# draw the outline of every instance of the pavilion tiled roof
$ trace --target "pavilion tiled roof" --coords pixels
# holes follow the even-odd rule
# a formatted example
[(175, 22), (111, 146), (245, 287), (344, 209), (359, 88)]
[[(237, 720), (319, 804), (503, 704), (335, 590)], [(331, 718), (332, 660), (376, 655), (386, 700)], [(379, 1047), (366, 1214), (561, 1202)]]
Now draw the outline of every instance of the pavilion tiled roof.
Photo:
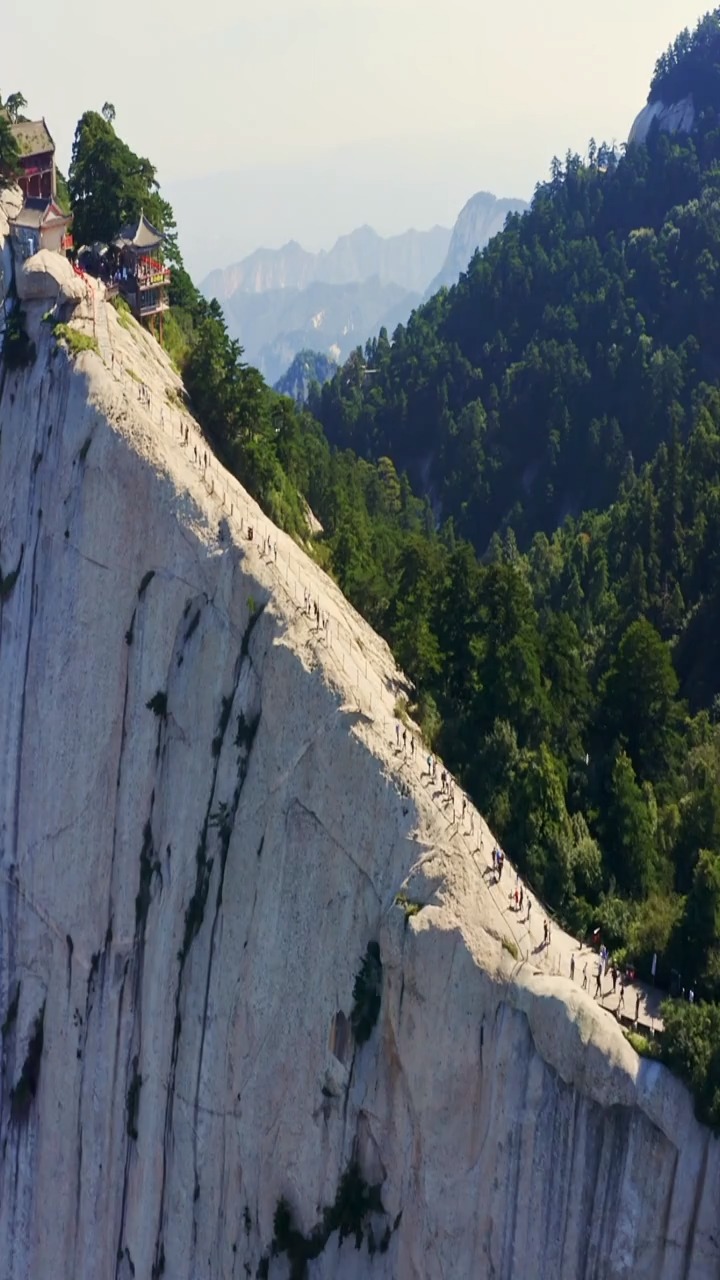
[(146, 218), (142, 211), (137, 222), (122, 228), (115, 243), (118, 248), (134, 248), (144, 250), (148, 250), (159, 247), (165, 237), (163, 233), (158, 231)]
[(11, 124), (11, 129), (18, 146), (20, 157), (24, 158), (47, 152), (54, 152), (55, 146), (44, 119), (40, 121), (21, 121)]
[(17, 215), (9, 220), (12, 226), (30, 229), (38, 229), (46, 219), (50, 221), (56, 221), (62, 219), (69, 223), (69, 217), (63, 214), (53, 199), (44, 198), (27, 198)]

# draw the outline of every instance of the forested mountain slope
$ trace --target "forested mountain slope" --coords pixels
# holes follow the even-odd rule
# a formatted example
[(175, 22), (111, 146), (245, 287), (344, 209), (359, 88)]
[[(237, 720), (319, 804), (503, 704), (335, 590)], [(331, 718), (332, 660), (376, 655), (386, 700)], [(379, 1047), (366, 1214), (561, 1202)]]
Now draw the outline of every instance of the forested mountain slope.
[(297, 354), (288, 369), (274, 385), (279, 393), (289, 396), (299, 404), (303, 404), (307, 398), (310, 386), (316, 381), (320, 385), (334, 375), (337, 366), (331, 359), (320, 352), (305, 348)]
[[(710, 16), (693, 38), (683, 36), (659, 63), (652, 89), (681, 92), (695, 84), (696, 123), (691, 134), (671, 136), (655, 129), (643, 145), (630, 145), (623, 156), (591, 143), (585, 162), (573, 154), (553, 163), (551, 179), (537, 187), (530, 212), (517, 217), (472, 261), (455, 289), (440, 292), (395, 332), (392, 344), (382, 338), (354, 357), (316, 405), (331, 442), (375, 458), (387, 453), (481, 551), (496, 530), (510, 526), (526, 546), (535, 530), (552, 530), (568, 514), (612, 503), (631, 454), (637, 467), (677, 430), (687, 437), (703, 384), (714, 383), (720, 371), (720, 336), (716, 323), (719, 295), (720, 228), (718, 74), (708, 63), (718, 55), (717, 16)], [(377, 371), (365, 378), (367, 364)]]
[(315, 281), (303, 288), (287, 287), (256, 292), (235, 291), (223, 304), (229, 330), (243, 345), (248, 357), (271, 385), (281, 377), (299, 351), (312, 347), (336, 362), (347, 357), (358, 340), (386, 325), (394, 326), (400, 318), (406, 318), (420, 297), (391, 282), (382, 282), (377, 276), (363, 281), (333, 284)]
[(514, 198), (499, 198), (489, 192), (481, 191), (474, 194), (466, 203), (456, 219), (446, 257), (441, 269), (425, 292), (426, 299), (442, 287), (454, 285), (464, 270), (476, 249), (485, 247), (489, 240), (501, 230), (509, 213), (523, 212), (528, 207), (526, 201)]
[[(532, 207), (474, 259), (456, 289), (438, 294), (402, 328), (359, 351), (311, 403), (334, 444), (356, 450), (367, 463), (345, 455), (343, 500), (314, 473), (310, 501), (323, 523), (343, 588), (388, 637), (418, 686), (420, 703), (441, 745), (533, 881), (580, 931), (596, 928), (618, 957), (631, 959), (648, 975), (656, 954), (659, 979), (708, 1003), (668, 1007), (674, 1064), (694, 1081), (704, 1114), (720, 1120), (720, 1010), (710, 1002), (720, 996), (720, 426), (718, 310), (720, 9), (683, 34), (658, 62), (651, 90), (670, 104), (694, 86), (695, 124), (690, 134), (670, 135), (656, 128), (622, 157), (592, 143), (586, 163), (571, 155), (536, 192)], [(415, 508), (395, 468), (406, 470), (433, 510)]]

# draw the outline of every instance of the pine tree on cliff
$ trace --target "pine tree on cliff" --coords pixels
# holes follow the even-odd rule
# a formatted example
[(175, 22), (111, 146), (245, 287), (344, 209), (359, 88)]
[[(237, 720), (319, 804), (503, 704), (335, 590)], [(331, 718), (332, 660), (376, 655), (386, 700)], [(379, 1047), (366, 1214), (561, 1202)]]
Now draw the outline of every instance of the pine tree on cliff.
[(8, 117), (0, 110), (0, 190), (12, 184), (16, 178), (19, 171), (19, 150)]
[(78, 123), (74, 138), (68, 184), (72, 206), (75, 241), (78, 245), (112, 241), (123, 226), (136, 220), (142, 211), (153, 225), (165, 233), (164, 256), (172, 262), (178, 257), (175, 230), (176, 226), (172, 209), (159, 193), (156, 170), (149, 159), (136, 155), (116, 133), (106, 104), (105, 115), (92, 111), (85, 112)]
[(8, 95), (3, 105), (6, 112), (10, 120), (14, 123), (25, 118), (22, 114), (25, 107), (27, 107), (27, 101), (22, 93), (18, 91)]

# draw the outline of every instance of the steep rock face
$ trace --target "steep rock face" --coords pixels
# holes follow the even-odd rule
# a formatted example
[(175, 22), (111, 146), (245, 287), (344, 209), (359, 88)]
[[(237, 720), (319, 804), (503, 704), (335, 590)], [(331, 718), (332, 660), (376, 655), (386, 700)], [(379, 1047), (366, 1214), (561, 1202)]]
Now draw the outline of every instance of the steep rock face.
[(308, 254), (295, 240), (276, 250), (258, 249), (241, 261), (210, 273), (202, 285), (203, 292), (224, 302), (236, 292), (257, 293), (286, 288), (301, 289), (314, 282), (337, 285), (363, 282), (377, 276), (382, 284), (393, 284), (410, 291), (421, 292), (440, 265), (448, 248), (451, 233), (447, 228), (436, 226), (426, 231), (411, 230), (389, 237), (382, 237), (369, 226), (364, 226), (338, 238), (331, 250)]
[(510, 212), (523, 212), (528, 206), (526, 201), (512, 198), (498, 198), (489, 192), (477, 192), (465, 205), (459, 214), (453, 230), (445, 261), (442, 268), (429, 287), (426, 296), (430, 296), (440, 288), (456, 283), (461, 273), (465, 271), (476, 249), (483, 249), (492, 237), (501, 231)]
[(695, 111), (692, 95), (676, 103), (666, 104), (659, 100), (647, 104), (638, 114), (631, 128), (628, 143), (644, 143), (651, 127), (655, 122), (662, 132), (690, 132), (694, 123)]
[(296, 241), (290, 241), (278, 250), (258, 249), (239, 262), (211, 271), (200, 286), (208, 298), (215, 297), (222, 303), (238, 291), (254, 294), (283, 288), (303, 288), (315, 278), (316, 255), (307, 251)]
[(339, 238), (330, 253), (318, 255), (316, 279), (330, 283), (347, 283), (357, 280), (365, 280), (377, 274), (382, 283), (394, 283), (412, 292), (422, 292), (447, 250), (451, 234), (449, 229), (437, 225), (425, 231), (413, 229), (390, 237), (380, 237), (370, 226), (363, 226)]
[(48, 250), (42, 250), (26, 261), (16, 273), (17, 294), (21, 301), (51, 301), (61, 308), (65, 303), (73, 305), (85, 298), (85, 286), (81, 278), (76, 275), (67, 259), (59, 254)]
[[(384, 644), (361, 622), (332, 585), (213, 462), (205, 474), (193, 460), (207, 448), (179, 403), (179, 382), (153, 341), (89, 292), (74, 320), (101, 348), (72, 361), (40, 319), (44, 303), (26, 306), (38, 360), (29, 371), (0, 374), (0, 992), (0, 1252), (5, 1280), (51, 1275), (59, 1280), (290, 1276), (288, 1257), (270, 1255), (276, 1205), (285, 1196), (303, 1233), (320, 1224), (352, 1159), (379, 1192), (360, 1243), (333, 1235), (308, 1265), (310, 1280), (434, 1280), (451, 1276), (576, 1280), (707, 1280), (719, 1270), (720, 1149), (693, 1118), (689, 1095), (666, 1071), (637, 1059), (612, 1019), (569, 981), (542, 969), (532, 944), (484, 876), (491, 837), (476, 814), (472, 837), (440, 809), (418, 761), (397, 749), (391, 714), (401, 679)], [(355, 1043), (350, 1021), (359, 962), (374, 941), (382, 959), (381, 1013), (365, 1044)], [(307, 590), (331, 619), (328, 631), (316, 629), (302, 607)], [(399, 889), (424, 908), (413, 916), (394, 901)], [(512, 944), (532, 959), (516, 964)]]

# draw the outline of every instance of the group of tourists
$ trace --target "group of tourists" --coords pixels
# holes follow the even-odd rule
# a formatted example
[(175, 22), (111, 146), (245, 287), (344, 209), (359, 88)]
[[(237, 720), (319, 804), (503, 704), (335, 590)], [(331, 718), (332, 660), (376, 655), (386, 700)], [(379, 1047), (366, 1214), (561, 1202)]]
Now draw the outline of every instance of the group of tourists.
[[(414, 759), (416, 752), (416, 739), (412, 731), (408, 732), (407, 726), (401, 727), (400, 722), (396, 722), (396, 743), (398, 751), (402, 750), (404, 755)], [(428, 767), (433, 777), (434, 775), (431, 764), (432, 757), (428, 755)]]
[[(615, 1011), (618, 1020), (625, 1007), (625, 996), (630, 977), (628, 973), (621, 971), (616, 963), (610, 960), (608, 949), (603, 945), (593, 967), (595, 986), (593, 994), (594, 999), (600, 999), (602, 1003), (608, 996), (617, 994), (619, 980), (619, 1000)], [(581, 988), (586, 992), (589, 988), (589, 959), (586, 959), (583, 966)], [(642, 994), (637, 990), (635, 1000), (634, 1023), (638, 1023)], [(570, 961), (570, 977), (574, 982), (576, 969), (576, 956), (573, 952)], [(603, 990), (603, 982), (607, 972), (610, 976), (612, 984), (607, 990)]]
[[(208, 456), (207, 449), (203, 449), (202, 444), (199, 450), (197, 443), (193, 443), (193, 455), (195, 464), (201, 467), (203, 471), (207, 471), (209, 461)], [(182, 446), (189, 448), (189, 425), (181, 421), (179, 427)], [(164, 422), (164, 413), (161, 407), (161, 423)], [(148, 398), (146, 402), (149, 408), (150, 402), (148, 392)]]
[[(440, 775), (440, 793), (444, 800), (444, 804), (452, 806), (452, 821), (456, 821), (456, 793), (455, 782), (448, 770), (442, 768)], [(426, 759), (428, 776), (432, 782), (436, 782), (437, 772), (437, 759), (429, 753)], [(468, 806), (467, 797), (462, 793), (461, 800), (461, 809), (460, 820), (465, 823)], [(469, 833), (474, 835), (474, 818), (473, 809), (469, 810)], [(413, 738), (411, 754), (414, 756), (415, 743)]]
[[(610, 996), (619, 995), (615, 1013), (619, 1020), (625, 1008), (626, 989), (635, 976), (634, 970), (627, 966), (622, 970), (610, 955), (608, 948), (601, 943), (593, 971), (595, 985), (593, 995), (602, 1002)], [(526, 905), (525, 922), (529, 931), (532, 911), (532, 902), (522, 883), (516, 872), (514, 891), (510, 895), (516, 914), (521, 915)], [(397, 750), (413, 758), (416, 750), (415, 735), (397, 720), (395, 726)], [(440, 769), (440, 793), (453, 808), (455, 814), (455, 781), (445, 768)], [(499, 843), (495, 842), (492, 849), (492, 870), (495, 886), (502, 880), (506, 855)], [(546, 916), (543, 921), (543, 941), (538, 948), (549, 952), (552, 940), (552, 920)], [(438, 760), (430, 751), (425, 758), (428, 779), (435, 783), (438, 770)], [(584, 961), (582, 973), (582, 990), (588, 991), (590, 976), (590, 957)], [(634, 1022), (637, 1027), (643, 994), (636, 990), (635, 999)], [(575, 982), (577, 959), (574, 951), (570, 959), (570, 978)], [(464, 821), (468, 808), (467, 798), (463, 793), (461, 803), (461, 814)], [(603, 990), (603, 983), (607, 974), (612, 985)], [(470, 806), (470, 830), (473, 831), (473, 811)], [(694, 1000), (694, 992), (690, 992), (690, 1000)], [(594, 942), (600, 941), (596, 934)]]
[[(322, 612), (318, 601), (313, 598), (309, 590), (305, 588), (304, 593), (304, 612), (315, 619), (316, 628), (327, 632), (329, 620), (328, 615)], [(277, 559), (277, 545), (275, 542), (274, 551), (275, 562)], [(270, 541), (268, 538), (268, 546), (270, 546)]]
[[(414, 761), (417, 751), (417, 736), (397, 719), (395, 723), (396, 745), (397, 751)], [(444, 806), (452, 806), (452, 821), (456, 821), (456, 784), (449, 771), (443, 768), (440, 773), (440, 794), (443, 798)], [(431, 752), (425, 758), (428, 778), (432, 784), (437, 781), (437, 759)], [(467, 798), (463, 793), (461, 800), (461, 821), (465, 821), (469, 806)], [(474, 818), (473, 809), (469, 808), (469, 833), (474, 835)]]

